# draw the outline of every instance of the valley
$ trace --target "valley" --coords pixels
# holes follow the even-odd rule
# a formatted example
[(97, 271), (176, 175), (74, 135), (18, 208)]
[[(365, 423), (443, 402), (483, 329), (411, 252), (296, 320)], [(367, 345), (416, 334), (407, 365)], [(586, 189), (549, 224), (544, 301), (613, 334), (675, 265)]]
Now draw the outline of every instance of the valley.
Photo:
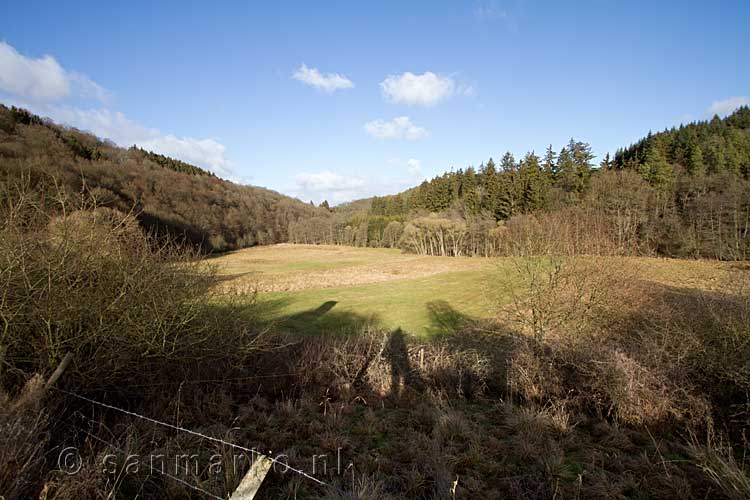
[[(491, 321), (509, 304), (513, 290), (520, 286), (512, 257), (488, 258), (423, 256), (405, 253), (399, 249), (363, 248), (329, 245), (305, 245), (280, 244), (235, 251), (204, 261), (216, 268), (219, 282), (214, 293), (257, 294), (266, 320), (303, 332), (346, 332), (352, 322), (392, 330), (398, 328), (418, 337), (428, 338), (449, 333), (473, 323)], [(717, 286), (721, 278), (737, 268), (737, 264), (712, 261), (627, 257), (590, 257), (596, 260), (613, 262), (625, 266), (640, 280), (662, 286), (675, 286), (707, 291)]]

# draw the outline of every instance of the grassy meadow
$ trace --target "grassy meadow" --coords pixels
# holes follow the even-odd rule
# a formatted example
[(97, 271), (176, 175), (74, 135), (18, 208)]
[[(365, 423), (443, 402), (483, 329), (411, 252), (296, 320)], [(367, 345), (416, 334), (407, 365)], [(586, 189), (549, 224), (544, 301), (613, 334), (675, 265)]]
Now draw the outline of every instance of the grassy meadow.
[(247, 293), (257, 290), (266, 318), (298, 331), (311, 332), (330, 332), (351, 331), (351, 324), (368, 323), (379, 328), (391, 330), (399, 328), (412, 335), (430, 336), (454, 332), (466, 322), (489, 317), (504, 297), (490, 291), (492, 282), (502, 278), (502, 267), (508, 264), (482, 259), (406, 255), (399, 250), (286, 244), (237, 251), (211, 260), (224, 280), (221, 287)]
[[(396, 249), (362, 248), (327, 245), (302, 245), (280, 244), (234, 251), (209, 260), (216, 268), (221, 280), (220, 291), (230, 290), (248, 294), (257, 292), (265, 318), (297, 331), (317, 333), (351, 331), (351, 324), (369, 323), (378, 328), (392, 330), (399, 328), (412, 335), (426, 338), (453, 333), (469, 323), (493, 318), (511, 300), (514, 290), (519, 289), (518, 274), (512, 258), (459, 258), (413, 255)], [(722, 275), (732, 271), (732, 265), (718, 262), (651, 258), (596, 257), (595, 259), (623, 263), (635, 277), (654, 284), (708, 290), (716, 286)]]

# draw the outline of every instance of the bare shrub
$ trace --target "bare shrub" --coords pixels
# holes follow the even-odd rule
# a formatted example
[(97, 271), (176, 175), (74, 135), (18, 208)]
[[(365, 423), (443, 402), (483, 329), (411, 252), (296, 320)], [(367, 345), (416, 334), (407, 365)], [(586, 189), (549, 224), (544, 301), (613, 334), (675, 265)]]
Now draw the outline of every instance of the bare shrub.
[[(614, 258), (596, 258), (552, 255), (548, 257), (529, 256), (514, 258), (516, 275), (511, 281), (520, 282), (513, 291), (513, 303), (506, 310), (512, 324), (520, 325), (520, 331), (531, 339), (518, 341), (508, 364), (508, 381), (511, 392), (542, 405), (568, 401), (570, 409), (589, 412), (599, 417), (610, 418), (629, 425), (663, 425), (667, 422), (691, 422), (698, 425), (710, 423), (711, 411), (680, 357), (670, 355), (695, 343), (693, 336), (681, 339), (686, 330), (673, 328), (671, 321), (656, 329), (650, 320), (652, 330), (644, 331), (638, 317), (650, 308), (641, 285), (629, 275), (638, 273), (631, 263)], [(677, 312), (673, 312), (663, 318), (674, 318)]]
[[(164, 362), (181, 362), (220, 358), (227, 362), (257, 348), (258, 337), (248, 330), (251, 304), (234, 304), (228, 297), (215, 305), (204, 300), (215, 279), (211, 270), (198, 262), (192, 252), (152, 240), (140, 230), (134, 217), (108, 208), (78, 210), (49, 218), (38, 212), (38, 205), (19, 196), (16, 204), (6, 208), (8, 214), (0, 242), (0, 321), (6, 370), (4, 383), (17, 386), (24, 373), (42, 373), (53, 368), (67, 351), (75, 354), (71, 370), (81, 381), (93, 386), (102, 382), (104, 373), (109, 384), (124, 377), (130, 381), (141, 376), (153, 376), (170, 366)], [(33, 217), (20, 215), (35, 212), (41, 223), (27, 224)]]
[(523, 255), (613, 255), (627, 253), (632, 250), (619, 247), (612, 233), (611, 222), (602, 212), (578, 207), (568, 207), (557, 211), (513, 216), (505, 223), (500, 242), (499, 254), (512, 256)]
[(702, 394), (712, 404), (713, 418), (737, 434), (750, 426), (750, 319), (750, 275), (743, 269), (728, 274), (719, 281), (717, 291), (692, 291), (665, 289), (650, 293), (650, 302), (635, 315), (637, 328), (634, 333), (638, 346), (638, 355), (651, 366), (660, 366), (671, 380)]
[(645, 366), (632, 357), (612, 346), (594, 346), (587, 348), (578, 347), (565, 352), (566, 363), (576, 368), (577, 389), (581, 402), (603, 417), (612, 418), (623, 424), (632, 425), (661, 425), (665, 422), (686, 421), (704, 422), (708, 415), (705, 403), (698, 397), (691, 395), (668, 377), (666, 372), (655, 367)]
[(563, 397), (565, 390), (563, 375), (558, 368), (542, 350), (541, 352), (538, 343), (521, 341), (516, 343), (515, 349), (507, 362), (508, 366), (506, 374), (508, 391), (511, 397), (516, 394), (531, 402), (543, 403), (551, 398)]
[(627, 272), (623, 263), (617, 261), (558, 254), (534, 255), (529, 248), (525, 250), (519, 249), (519, 256), (512, 259), (514, 273), (509, 278), (504, 291), (510, 293), (512, 300), (510, 308), (506, 308), (507, 317), (541, 343), (550, 334), (572, 337), (601, 324), (595, 323), (604, 319), (601, 314), (603, 308), (617, 301), (628, 284), (626, 278)]

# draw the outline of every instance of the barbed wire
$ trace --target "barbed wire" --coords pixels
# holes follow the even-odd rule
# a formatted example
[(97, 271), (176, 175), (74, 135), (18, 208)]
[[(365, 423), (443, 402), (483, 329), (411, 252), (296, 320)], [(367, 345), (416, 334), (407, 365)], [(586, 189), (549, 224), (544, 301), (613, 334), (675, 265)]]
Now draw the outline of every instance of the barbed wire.
[[(291, 471), (323, 487), (335, 490), (344, 496), (353, 500), (362, 500), (352, 492), (347, 492), (336, 486), (325, 482), (307, 473), (300, 469), (295, 468), (286, 463), (257, 450), (249, 448), (189, 429), (162, 421), (105, 403), (62, 389), (53, 387), (51, 388), (59, 392), (101, 407), (109, 409), (181, 432), (193, 435), (204, 439), (210, 441), (218, 443), (249, 453), (254, 457), (256, 455), (263, 457), (273, 463), (284, 467), (284, 471)], [(225, 499), (218, 497), (206, 492), (214, 498)], [(185, 482), (178, 478), (174, 478), (181, 482)]]
[(176, 476), (170, 474), (158, 468), (154, 468), (149, 464), (141, 460), (136, 456), (130, 454), (121, 448), (93, 434), (92, 433), (73, 424), (77, 429), (85, 433), (90, 437), (107, 446), (117, 451), (126, 456), (130, 459), (134, 460), (143, 465), (149, 467), (149, 471), (153, 471), (155, 470), (161, 474), (183, 485), (217, 500), (227, 500), (227, 498), (218, 496), (210, 492), (192, 484)]
[(99, 406), (113, 410), (159, 425), (181, 432), (193, 435), (214, 442), (223, 444), (227, 446), (247, 452), (254, 456), (257, 455), (264, 457), (273, 463), (285, 467), (285, 470), (289, 470), (298, 474), (322, 486), (330, 487), (328, 484), (301, 470), (295, 468), (284, 462), (278, 460), (255, 449), (252, 449), (211, 436), (159, 420), (111, 405), (94, 400), (63, 389), (55, 388), (56, 391), (63, 393)]
[(238, 377), (232, 377), (220, 379), (202, 379), (186, 380), (170, 382), (159, 382), (139, 384), (128, 384), (127, 388), (142, 388), (168, 386), (187, 384), (208, 384), (212, 383), (235, 384), (246, 381), (290, 377), (300, 374), (296, 372), (291, 373), (271, 374), (266, 374)]

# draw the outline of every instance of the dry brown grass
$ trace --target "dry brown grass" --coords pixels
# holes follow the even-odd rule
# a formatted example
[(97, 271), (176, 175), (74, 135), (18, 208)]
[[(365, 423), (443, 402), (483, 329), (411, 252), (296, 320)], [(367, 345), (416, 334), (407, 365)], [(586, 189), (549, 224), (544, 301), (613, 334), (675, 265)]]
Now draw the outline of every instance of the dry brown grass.
[(714, 437), (709, 436), (703, 443), (693, 434), (690, 445), (690, 449), (695, 461), (701, 469), (719, 488), (730, 500), (737, 500), (750, 498), (750, 467), (746, 460), (748, 450), (747, 445), (738, 459), (737, 454), (730, 444), (720, 442)]
[(355, 248), (330, 245), (300, 245), (280, 244), (267, 247), (259, 247), (237, 251), (209, 261), (218, 267), (219, 274), (225, 277), (218, 291), (230, 289), (248, 292), (254, 291), (269, 292), (329, 288), (421, 278), (449, 272), (487, 268), (485, 259), (420, 256), (402, 253), (398, 250)]

